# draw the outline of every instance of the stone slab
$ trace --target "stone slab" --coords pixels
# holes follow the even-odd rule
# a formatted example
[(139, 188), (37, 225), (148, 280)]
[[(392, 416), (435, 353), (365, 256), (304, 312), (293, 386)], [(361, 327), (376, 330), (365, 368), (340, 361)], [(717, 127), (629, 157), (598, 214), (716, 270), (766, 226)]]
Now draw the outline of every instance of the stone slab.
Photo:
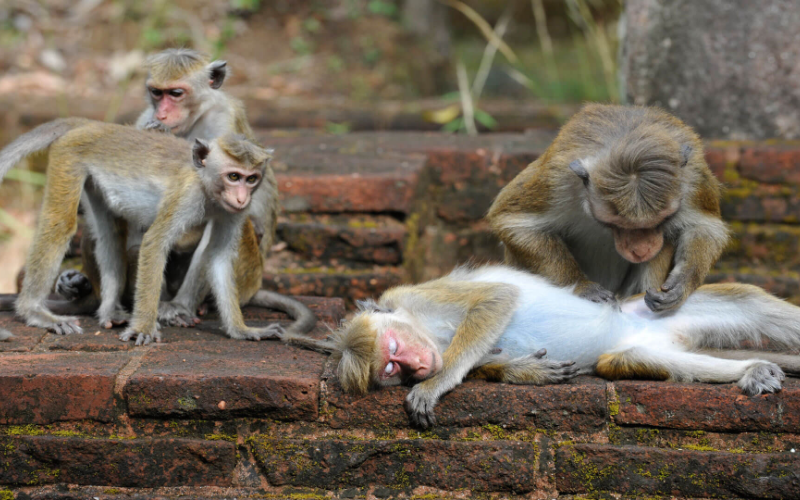
[(749, 498), (772, 499), (798, 498), (800, 494), (800, 482), (797, 477), (797, 471), (800, 467), (800, 455), (788, 453), (767, 453), (761, 454), (709, 452), (682, 450), (669, 450), (654, 448), (586, 444), (562, 447), (556, 453), (556, 486), (560, 494), (596, 494), (603, 491), (623, 493), (632, 497), (651, 495), (685, 498)]
[(117, 411), (113, 392), (117, 375), (130, 359), (130, 353), (33, 353), (11, 354), (0, 356), (0, 424), (47, 424), (58, 421), (90, 419), (105, 422), (113, 420)]
[(325, 356), (320, 354), (284, 345), (276, 341), (251, 342), (230, 340), (225, 342), (194, 342), (189, 349), (181, 344), (157, 346), (148, 352), (138, 369), (128, 380), (123, 390), (130, 415), (138, 417), (229, 419), (242, 416), (267, 417), (282, 420), (315, 420), (318, 412), (319, 382)]
[(383, 485), (396, 489), (408, 489), (419, 486), (429, 486), (447, 490), (462, 489), (498, 492), (525, 493), (534, 490), (536, 474), (536, 449), (533, 444), (519, 441), (457, 442), (434, 440), (387, 440), (365, 441), (325, 440), (287, 440), (258, 438), (251, 439), (251, 446), (256, 459), (264, 469), (271, 484), (304, 486), (321, 488), (358, 487)]
[(236, 450), (234, 444), (226, 441), (208, 441), (188, 439), (151, 439), (115, 440), (44, 436), (0, 437), (0, 484), (13, 485), (33, 485), (59, 483), (66, 483), (86, 485), (110, 485), (126, 487), (195, 486), (227, 486), (231, 483), (233, 470), (236, 464)]
[(658, 383), (639, 381), (618, 381), (614, 383), (619, 399), (619, 413), (612, 418), (619, 425), (628, 425), (682, 429), (732, 432), (753, 431), (782, 432), (796, 432), (800, 425), (800, 380), (789, 378), (784, 381), (784, 388), (779, 393), (754, 396), (745, 395), (733, 384), (698, 384)]

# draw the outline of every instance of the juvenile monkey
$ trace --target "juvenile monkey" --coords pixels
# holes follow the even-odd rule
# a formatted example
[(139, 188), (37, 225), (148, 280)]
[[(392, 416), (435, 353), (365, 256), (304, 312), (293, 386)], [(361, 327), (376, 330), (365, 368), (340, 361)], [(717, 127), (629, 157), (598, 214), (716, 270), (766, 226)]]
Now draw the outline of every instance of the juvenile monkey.
[(208, 224), (207, 242), (193, 260), (196, 275), (205, 279), (187, 279), (184, 285), (197, 291), (208, 283), (214, 295), (226, 333), (233, 338), (258, 340), (280, 336), (282, 329), (277, 325), (252, 329), (244, 324), (239, 304), (233, 260), (238, 251), (252, 196), (261, 185), (271, 154), (240, 136), (226, 135), (209, 143), (196, 139), (194, 145), (173, 136), (81, 119), (63, 119), (47, 123), (20, 137), (0, 153), (0, 180), (11, 167), (30, 154), (49, 148), (49, 165), (43, 205), (30, 251), (21, 292), (16, 302), (16, 312), (30, 324), (64, 334), (81, 331), (77, 318), (55, 315), (46, 308), (45, 300), (69, 241), (76, 229), (78, 204), (82, 204), (97, 250), (101, 299), (97, 315), (101, 323), (119, 324), (128, 320), (128, 314), (121, 308), (120, 299), (125, 280), (125, 239), (128, 232), (119, 226), (121, 221), (144, 232), (138, 257), (138, 269), (133, 316), (130, 326), (120, 335), (121, 340), (136, 339), (136, 345), (162, 339), (157, 327), (159, 298), (167, 256), (170, 250), (187, 231)]
[[(254, 137), (241, 102), (220, 90), (227, 75), (226, 61), (209, 61), (208, 57), (192, 49), (168, 49), (148, 57), (145, 64), (148, 74), (146, 85), (149, 105), (136, 122), (137, 128), (170, 132), (182, 138), (210, 140), (230, 132), (243, 135), (252, 142)], [(278, 209), (277, 184), (271, 167), (267, 164), (263, 179), (263, 186), (253, 195), (250, 220), (245, 223), (235, 265), (236, 281), (240, 302), (283, 310), (298, 320), (288, 328), (293, 333), (306, 333), (316, 324), (314, 314), (299, 301), (270, 291), (261, 290), (264, 259), (268, 254), (274, 240)], [(186, 278), (185, 256), (196, 253), (203, 231), (201, 227), (180, 238), (179, 252), (173, 252), (168, 260), (166, 283), (171, 294), (177, 294), (171, 302), (161, 303), (159, 317), (161, 322), (175, 326), (192, 326), (198, 322), (194, 312), (205, 295), (203, 286), (179, 288), (186, 280), (197, 279), (196, 275)], [(56, 290), (71, 301), (65, 304), (49, 300), (48, 307), (63, 314), (84, 314), (93, 312), (99, 297), (99, 275), (92, 239), (84, 238), (81, 244), (84, 275), (73, 270), (64, 271), (57, 280)], [(135, 241), (129, 241), (132, 263), (137, 261)], [(134, 282), (135, 268), (134, 264), (127, 273), (129, 285)], [(141, 234), (131, 234), (129, 240), (140, 240)], [(126, 290), (125, 302), (130, 301), (132, 293)], [(189, 297), (191, 290), (202, 296)], [(94, 290), (96, 297), (87, 297)]]
[(654, 311), (675, 310), (701, 284), (726, 245), (729, 232), (720, 217), (720, 186), (706, 164), (700, 139), (690, 128), (676, 118), (656, 108), (592, 104), (586, 106), (565, 125), (548, 149), (500, 192), (487, 216), (492, 228), (505, 245), (506, 263), (541, 275), (561, 286), (571, 285), (578, 296), (597, 302), (614, 302), (616, 296), (625, 297), (644, 292), (647, 306)]
[[(648, 308), (642, 295), (625, 300), (620, 308), (575, 297), (570, 287), (556, 287), (541, 277), (498, 264), (474, 269), (460, 268), (445, 277), (427, 283), (396, 287), (385, 292), (377, 302), (362, 303), (360, 312), (335, 332), (327, 348), (341, 354), (337, 374), (345, 391), (363, 394), (373, 387), (415, 382), (404, 403), (412, 422), (424, 428), (435, 424), (434, 407), (441, 396), (458, 385), (470, 371), (489, 379), (518, 384), (544, 384), (564, 381), (577, 374), (595, 373), (607, 379), (640, 378), (686, 382), (736, 383), (748, 395), (779, 391), (785, 375), (777, 364), (765, 360), (769, 353), (753, 353), (745, 360), (724, 360), (695, 350), (706, 348), (733, 348), (746, 339), (757, 343), (764, 336), (774, 343), (794, 348), (800, 348), (800, 308), (782, 301), (751, 285), (702, 285), (677, 312), (655, 313)], [(797, 372), (798, 358), (780, 358)]]

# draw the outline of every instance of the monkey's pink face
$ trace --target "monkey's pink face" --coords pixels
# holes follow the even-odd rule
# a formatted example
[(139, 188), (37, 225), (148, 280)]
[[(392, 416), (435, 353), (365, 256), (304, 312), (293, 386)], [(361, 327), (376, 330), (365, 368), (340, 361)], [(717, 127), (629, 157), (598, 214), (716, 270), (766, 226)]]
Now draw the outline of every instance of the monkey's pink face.
[(229, 167), (220, 172), (222, 188), (220, 199), (222, 207), (230, 213), (237, 213), (246, 209), (250, 202), (253, 190), (257, 187), (261, 179), (261, 173), (238, 168)]
[(677, 210), (677, 205), (661, 212), (652, 219), (635, 224), (626, 218), (612, 213), (610, 209), (599, 209), (592, 205), (592, 212), (597, 221), (611, 229), (614, 237), (615, 247), (618, 254), (631, 263), (644, 263), (654, 258), (661, 251), (664, 242), (663, 225)]
[(382, 363), (383, 368), (379, 376), (382, 385), (393, 385), (410, 379), (420, 381), (429, 378), (441, 370), (443, 364), (441, 356), (437, 348), (430, 339), (412, 334), (402, 329), (396, 328), (387, 328), (380, 339), (380, 350), (383, 356)]
[(175, 132), (181, 132), (180, 127), (187, 120), (189, 113), (186, 103), (190, 90), (188, 86), (181, 84), (176, 84), (164, 88), (160, 88), (150, 85), (147, 86), (150, 97), (153, 102), (155, 110), (155, 118), (171, 129)]

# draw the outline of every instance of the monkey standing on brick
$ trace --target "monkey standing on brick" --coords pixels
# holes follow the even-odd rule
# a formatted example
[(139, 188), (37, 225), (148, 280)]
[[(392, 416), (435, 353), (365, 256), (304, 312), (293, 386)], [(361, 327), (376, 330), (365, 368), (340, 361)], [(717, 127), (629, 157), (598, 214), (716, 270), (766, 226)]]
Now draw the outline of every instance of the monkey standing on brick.
[[(171, 133), (191, 141), (195, 139), (211, 140), (227, 133), (241, 134), (253, 142), (254, 137), (241, 102), (220, 90), (227, 75), (226, 61), (209, 61), (207, 57), (191, 49), (169, 49), (148, 57), (145, 65), (148, 72), (146, 86), (150, 105), (137, 120), (137, 128)], [(261, 290), (264, 263), (273, 242), (277, 223), (278, 203), (277, 183), (271, 167), (267, 164), (260, 189), (256, 190), (252, 199), (251, 216), (244, 226), (235, 266), (236, 283), (241, 303), (279, 309), (288, 313), (297, 321), (288, 327), (288, 332), (300, 334), (310, 331), (316, 323), (313, 313), (299, 301), (271, 291)], [(177, 251), (170, 255), (166, 272), (166, 287), (169, 295), (175, 295), (170, 302), (162, 302), (159, 308), (159, 321), (174, 326), (193, 326), (200, 321), (195, 317), (197, 308), (208, 292), (200, 286), (194, 296), (190, 280), (197, 280), (197, 260), (186, 263), (185, 255), (197, 255), (204, 227), (200, 226), (187, 232), (177, 244)], [(63, 272), (56, 283), (56, 290), (72, 302), (66, 305), (49, 302), (48, 307), (61, 314), (78, 314), (84, 312), (86, 302), (90, 302), (89, 313), (95, 308), (100, 295), (100, 280), (92, 238), (83, 238), (81, 244), (84, 275), (73, 270)], [(129, 261), (135, 265), (128, 272), (128, 286), (123, 302), (131, 302), (141, 232), (133, 230), (128, 236)], [(104, 327), (110, 328), (112, 324), (107, 322)], [(93, 291), (95, 296), (85, 297)], [(261, 238), (260, 247), (257, 236)]]
[(29, 155), (49, 148), (49, 160), (43, 205), (27, 260), (28, 266), (15, 310), (31, 326), (43, 327), (61, 334), (82, 332), (76, 317), (56, 315), (46, 307), (46, 299), (68, 244), (77, 227), (77, 210), (80, 203), (95, 244), (100, 278), (101, 303), (96, 314), (102, 324), (119, 324), (128, 321), (129, 316), (122, 306), (121, 298), (126, 276), (125, 252), (129, 226), (144, 232), (138, 254), (138, 267), (133, 316), (128, 327), (119, 337), (124, 341), (135, 339), (137, 345), (161, 339), (158, 323), (159, 297), (168, 253), (187, 231), (202, 226), (206, 231), (182, 286), (188, 297), (202, 297), (211, 288), (225, 331), (231, 338), (257, 340), (282, 337), (285, 333), (278, 323), (260, 329), (245, 326), (241, 312), (234, 259), (241, 256), (242, 232), (248, 217), (252, 197), (261, 188), (271, 154), (240, 135), (227, 134), (208, 143), (196, 138), (194, 144), (164, 133), (136, 130), (123, 126), (73, 118), (49, 122), (19, 137), (0, 152), (0, 179), (18, 162)]
[(461, 383), (470, 370), (481, 377), (504, 382), (537, 385), (562, 382), (578, 374), (595, 373), (607, 379), (638, 378), (684, 382), (735, 382), (748, 395), (779, 391), (785, 371), (800, 374), (800, 357), (766, 352), (719, 350), (736, 348), (744, 339), (757, 343), (765, 336), (771, 344), (800, 349), (800, 308), (780, 300), (752, 285), (724, 284), (702, 286), (677, 310), (664, 313), (652, 312), (642, 294), (623, 301), (620, 308), (608, 303), (596, 303), (575, 296), (571, 287), (557, 287), (541, 277), (500, 264), (474, 269), (459, 268), (446, 277), (416, 285), (399, 286), (385, 292), (377, 302), (369, 301), (360, 304), (361, 311), (335, 331), (331, 342), (307, 341), (309, 346), (339, 352), (338, 376), (344, 391), (362, 394), (375, 387), (405, 383), (414, 384), (404, 403), (413, 424), (425, 427), (435, 424), (434, 408), (440, 397)]
[(676, 118), (656, 108), (592, 104), (586, 106), (568, 122), (542, 156), (530, 165), (499, 193), (487, 216), (492, 228), (505, 245), (506, 263), (542, 275), (558, 286), (572, 286), (575, 294), (596, 302), (614, 302), (616, 298), (646, 292), (645, 302), (652, 311), (667, 311), (677, 309), (703, 281), (728, 241), (728, 231), (720, 216), (720, 186), (706, 164), (700, 139), (690, 128)]

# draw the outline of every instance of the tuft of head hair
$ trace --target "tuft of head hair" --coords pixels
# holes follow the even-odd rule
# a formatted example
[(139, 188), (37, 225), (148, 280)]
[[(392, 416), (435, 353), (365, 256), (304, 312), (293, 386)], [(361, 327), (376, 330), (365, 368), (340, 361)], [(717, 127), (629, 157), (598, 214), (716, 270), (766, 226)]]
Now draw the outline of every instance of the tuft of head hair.
[(621, 216), (633, 221), (646, 221), (668, 207), (668, 203), (679, 194), (680, 184), (680, 169), (682, 162), (680, 147), (676, 141), (657, 127), (640, 126), (614, 145), (610, 150), (606, 158), (599, 161), (593, 181), (601, 198), (612, 205)]
[(272, 150), (263, 148), (248, 140), (247, 137), (241, 134), (227, 134), (218, 138), (217, 142), (220, 148), (227, 154), (241, 163), (254, 168), (259, 167), (266, 162), (272, 159)]
[(165, 50), (149, 56), (146, 60), (144, 65), (154, 85), (161, 86), (165, 86), (169, 83), (201, 70), (210, 62), (210, 58), (206, 55), (193, 49), (181, 48)]
[(374, 383), (374, 375), (380, 368), (375, 366), (378, 352), (377, 332), (370, 319), (369, 313), (362, 312), (343, 324), (332, 336), (331, 341), (340, 355), (337, 372), (340, 383), (345, 392), (362, 395), (367, 393), (370, 388)]

